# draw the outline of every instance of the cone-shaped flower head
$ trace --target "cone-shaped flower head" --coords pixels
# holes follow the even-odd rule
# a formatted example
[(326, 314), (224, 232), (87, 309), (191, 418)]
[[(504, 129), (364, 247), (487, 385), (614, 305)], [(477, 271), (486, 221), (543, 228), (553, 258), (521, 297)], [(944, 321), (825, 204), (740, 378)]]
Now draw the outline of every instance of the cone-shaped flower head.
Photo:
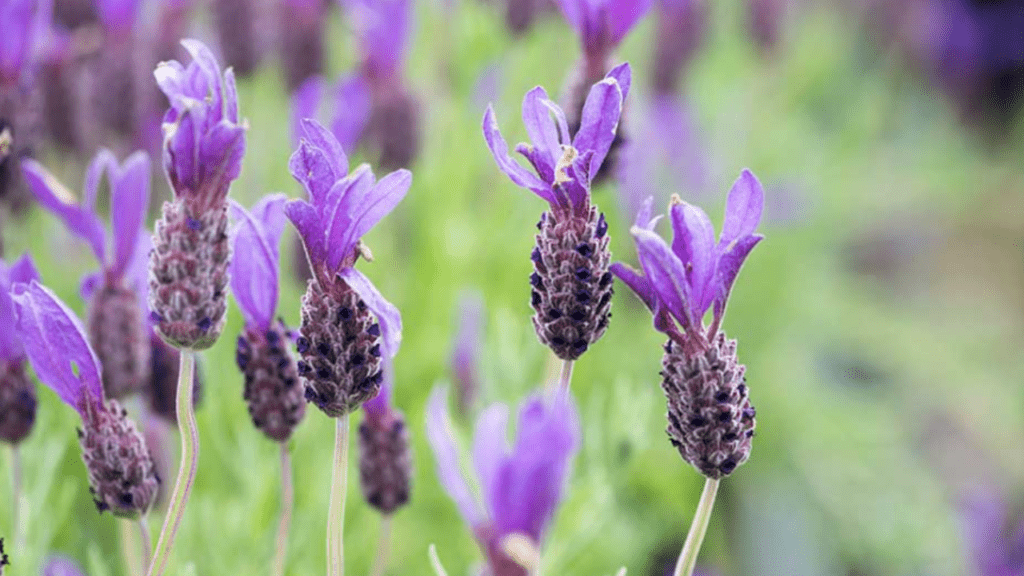
[[(75, 204), (73, 194), (39, 163), (27, 158), (22, 164), (24, 175), (39, 204), (62, 219), (69, 231), (87, 241), (103, 270), (84, 278), (83, 289), (90, 301), (87, 325), (91, 344), (104, 368), (104, 389), (109, 398), (122, 398), (141, 389), (148, 375), (150, 347), (148, 329), (141, 302), (147, 290), (144, 276), (138, 273), (148, 256), (149, 238), (144, 226), (150, 191), (150, 161), (146, 152), (136, 152), (119, 165), (110, 150), (101, 150), (88, 166), (82, 200)], [(110, 183), (111, 197), (111, 234), (106, 233), (104, 224), (95, 208), (99, 184), (105, 172)]]
[(364, 418), (359, 427), (359, 454), (360, 484), (363, 495), (367, 502), (383, 514), (391, 514), (409, 502), (412, 476), (411, 452), (409, 435), (404, 416), (393, 404), (394, 373), (391, 359), (386, 359), (381, 362), (384, 378), (380, 392), (376, 397), (363, 404)]
[(459, 409), (464, 416), (469, 414), (475, 403), (481, 387), (480, 362), (484, 316), (484, 306), (482, 297), (477, 291), (462, 293), (458, 303), (458, 324), (450, 359), (451, 372), (456, 388), (456, 396)]
[(92, 493), (97, 507), (101, 512), (107, 510), (118, 516), (134, 518), (147, 511), (155, 498), (159, 481), (155, 474), (152, 460), (143, 438), (117, 401), (105, 402), (98, 359), (88, 343), (81, 323), (71, 310), (48, 289), (34, 281), (29, 284), (19, 284), (14, 287), (13, 296), (18, 317), (17, 328), (22, 335), (26, 353), (40, 381), (49, 387), (65, 402), (80, 413), (84, 425), (79, 435)]
[(187, 68), (176, 61), (162, 63), (155, 72), (156, 80), (172, 105), (164, 117), (163, 164), (175, 195), (175, 201), (164, 204), (161, 220), (157, 221), (150, 264), (150, 305), (157, 329), (163, 338), (176, 347), (200, 350), (213, 345), (222, 330), (225, 318), (230, 249), (226, 198), (231, 181), (239, 175), (244, 147), (245, 125), (240, 121), (234, 77), (230, 69), (221, 75), (219, 65), (208, 48), (196, 40), (184, 40), (182, 44), (194, 58)]
[(275, 441), (286, 441), (305, 413), (304, 391), (300, 385), (295, 361), (288, 347), (289, 332), (280, 320), (274, 321), (278, 297), (279, 245), (285, 222), (284, 207), (287, 197), (281, 193), (264, 197), (250, 212), (236, 202), (231, 205), (233, 217), (238, 223), (233, 237), (234, 255), (231, 266), (231, 287), (245, 320), (245, 327), (238, 339), (236, 361), (245, 378), (244, 396), (254, 425)]
[(227, 65), (231, 66), (241, 78), (247, 78), (255, 72), (263, 57), (259, 18), (261, 9), (259, 0), (218, 0), (211, 5), (214, 25), (216, 29), (218, 43)]
[(525, 576), (528, 571), (511, 560), (505, 552), (509, 537), (526, 537), (536, 548), (541, 545), (545, 531), (561, 499), (571, 460), (579, 448), (580, 430), (576, 408), (568, 390), (559, 390), (553, 399), (536, 394), (530, 397), (520, 406), (515, 443), (509, 447), (507, 436), (509, 409), (505, 405), (495, 404), (484, 410), (477, 419), (472, 446), (472, 462), (483, 500), (481, 505), (463, 473), (448, 414), (446, 389), (435, 389), (427, 402), (427, 434), (437, 462), (437, 472), (443, 486), (453, 500), (487, 556), (493, 576)]
[(328, 415), (335, 417), (351, 412), (378, 393), (383, 378), (380, 367), (382, 355), (395, 356), (401, 339), (401, 318), (397, 309), (383, 297), (369, 279), (353, 267), (359, 256), (368, 257), (369, 253), (360, 238), (396, 207), (408, 191), (412, 176), (407, 170), (398, 170), (377, 181), (368, 165), (362, 165), (350, 174), (347, 170), (347, 158), (337, 139), (325, 128), (311, 119), (303, 122), (304, 137), (290, 161), (291, 174), (305, 187), (309, 200), (291, 200), (284, 210), (302, 238), (313, 277), (303, 298), (301, 336), (296, 342), (302, 358), (297, 369), (306, 381), (306, 397)]
[(293, 91), (309, 78), (322, 73), (324, 66), (324, 42), (323, 23), (325, 19), (325, 3), (321, 0), (287, 0), (280, 2), (281, 36), (281, 58), (288, 90)]
[(535, 175), (510, 157), (507, 146), (499, 131), (493, 109), (489, 106), (484, 117), (484, 135), (498, 166), (518, 185), (532, 191), (549, 203), (551, 210), (542, 215), (532, 257), (533, 265), (531, 304), (535, 312), (533, 320), (539, 339), (564, 360), (576, 359), (603, 335), (609, 321), (612, 283), (608, 268), (610, 261), (606, 220), (590, 202), (591, 176), (599, 170), (615, 137), (624, 99), (628, 93), (631, 77), (629, 64), (622, 64), (592, 87), (583, 110), (583, 123), (571, 140), (564, 113), (547, 95), (542, 87), (529, 91), (523, 100), (523, 119), (532, 144), (520, 143), (515, 149), (534, 167)]
[(566, 19), (580, 39), (587, 59), (596, 58), (602, 62), (652, 6), (654, 0), (558, 0), (558, 5)]
[(411, 0), (339, 0), (351, 19), (362, 52), (364, 73), (370, 80), (385, 79), (400, 74), (407, 52), (412, 22), (412, 12), (413, 4)]
[(27, 254), (9, 266), (0, 259), (0, 325), (9, 327), (0, 332), (0, 441), (16, 444), (23, 440), (30, 432), (34, 423), (37, 406), (37, 399), (35, 386), (25, 373), (25, 355), (20, 332), (14, 329), (16, 321), (15, 309), (10, 294), (13, 285), (38, 280), (39, 276), (31, 259)]
[[(728, 340), (719, 330), (733, 282), (748, 254), (763, 237), (755, 232), (763, 209), (763, 189), (753, 174), (745, 170), (729, 192), (722, 233), (716, 243), (713, 228), (706, 214), (698, 208), (673, 197), (669, 210), (674, 236), (671, 246), (653, 231), (659, 218), (651, 218), (650, 201), (641, 211), (632, 230), (643, 272), (638, 272), (620, 263), (612, 265), (612, 271), (639, 296), (653, 312), (655, 328), (669, 335), (663, 360), (662, 385), (668, 399), (669, 437), (684, 458), (708, 477), (718, 478), (729, 474), (748, 458), (755, 421), (744, 376), (746, 368), (737, 361), (735, 340)], [(704, 314), (712, 308), (713, 314), (711, 326), (706, 329), (703, 322)]]
[(654, 63), (652, 81), (654, 90), (659, 93), (673, 93), (678, 89), (680, 81), (704, 40), (708, 17), (705, 0), (661, 0), (658, 5), (658, 17), (656, 38), (653, 57)]

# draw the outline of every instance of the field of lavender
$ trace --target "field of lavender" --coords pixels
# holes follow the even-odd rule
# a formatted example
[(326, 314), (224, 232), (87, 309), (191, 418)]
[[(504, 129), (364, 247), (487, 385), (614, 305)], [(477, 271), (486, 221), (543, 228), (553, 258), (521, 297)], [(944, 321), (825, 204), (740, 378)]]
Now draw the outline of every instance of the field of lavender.
[[(1024, 257), (1024, 127), (1017, 110), (1024, 91), (1024, 2), (731, 0), (209, 0), (0, 0), (0, 436), (0, 575), (308, 574), (475, 575), (685, 575), (698, 548), (695, 573), (707, 576), (1018, 576), (1024, 573)], [(148, 337), (150, 329), (197, 360), (198, 466), (172, 547), (162, 532), (183, 451), (174, 413), (176, 351)], [(718, 490), (704, 539), (677, 560), (710, 486)], [(22, 365), (38, 399), (33, 418), (16, 379)], [(295, 497), (287, 530), (280, 533), (288, 486)], [(336, 442), (338, 430), (349, 430), (347, 455)], [(347, 502), (334, 492), (347, 469)], [(167, 566), (147, 569), (152, 548)], [(138, 200), (151, 179), (148, 207)]]

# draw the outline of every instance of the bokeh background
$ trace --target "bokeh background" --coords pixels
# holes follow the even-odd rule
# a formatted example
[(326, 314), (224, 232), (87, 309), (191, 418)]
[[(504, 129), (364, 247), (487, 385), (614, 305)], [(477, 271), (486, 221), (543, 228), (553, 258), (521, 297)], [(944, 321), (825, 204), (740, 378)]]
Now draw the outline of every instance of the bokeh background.
[[(766, 186), (765, 242), (753, 253), (735, 286), (724, 330), (738, 340), (759, 422), (751, 460), (723, 483), (699, 565), (717, 575), (1004, 576), (1024, 574), (1024, 128), (1019, 114), (1024, 88), (1024, 2), (965, 0), (725, 0), (698, 4), (692, 59), (673, 94), (687, 128), (674, 136), (644, 118), (651, 106), (658, 3), (615, 52), (614, 60), (631, 62), (635, 75), (622, 128), (642, 148), (672, 136), (675, 148), (639, 179), (613, 178), (596, 187), (593, 199), (607, 214), (615, 259), (636, 262), (628, 228), (638, 196), (654, 195), (662, 209), (673, 192), (705, 209), (719, 226), (726, 192), (742, 168), (749, 167)], [(408, 418), (415, 451), (412, 503), (395, 515), (390, 575), (432, 574), (426, 551), (433, 542), (450, 575), (469, 574), (482, 558), (438, 480), (423, 428), (425, 399), (434, 386), (453, 386), (452, 352), (464, 298), (484, 302), (479, 345), (479, 407), (495, 401), (515, 403), (556, 374), (557, 365), (532, 332), (529, 303), (530, 250), (543, 201), (510, 183), (493, 162), (479, 130), (484, 107), (492, 101), (507, 140), (522, 141), (519, 100), (535, 84), (560, 94), (580, 57), (579, 42), (555, 7), (535, 0), (529, 24), (510, 31), (504, 0), (419, 0), (415, 5), (404, 83), (418, 103), (422, 147), (412, 164), (413, 186), (404, 203), (366, 238), (376, 259), (361, 268), (403, 312), (404, 342), (395, 362), (395, 402)], [(617, 283), (610, 329), (577, 363), (572, 387), (582, 418), (583, 444), (543, 551), (545, 574), (666, 574), (682, 545), (703, 481), (665, 438), (665, 402), (658, 383), (662, 338), (633, 294)], [(254, 429), (247, 415), (233, 353), (242, 318), (233, 305), (223, 338), (201, 358), (204, 386), (198, 417), (202, 445), (198, 477), (169, 567), (169, 574), (262, 574), (269, 570), (279, 503), (279, 449)], [(36, 575), (51, 554), (72, 556), (92, 576), (125, 574), (115, 518), (95, 512), (75, 436), (78, 415), (42, 387), (37, 427), (21, 448), (27, 521), (24, 548), (11, 549), (11, 575)], [(274, 0), (248, 0), (252, 29), (252, 62), (231, 62), (215, 12), (243, 0), (187, 4), (184, 32), (207, 42), (238, 69), (242, 115), (250, 122), (243, 171), (230, 196), (249, 206), (267, 192), (302, 193), (286, 169), (292, 145), (289, 88), (279, 48), (294, 30)], [(85, 163), (100, 143), (124, 153), (153, 143), (159, 105), (134, 104), (140, 119), (131, 138), (111, 138), (88, 127), (93, 107), (119, 103), (116, 93), (96, 98), (94, 59), (107, 48), (86, 0), (57, 0), (59, 18), (72, 28), (71, 55), (46, 59), (65, 66), (82, 133), (68, 141), (49, 131), (34, 153), (74, 191), (80, 191)], [(295, 467), (296, 503), (287, 574), (314, 574), (322, 570), (334, 423), (312, 408), (290, 442)], [(28, 205), (3, 212), (4, 257), (33, 254), (45, 282), (82, 315), (78, 278), (96, 267), (92, 255), (52, 215)], [(350, 475), (345, 555), (349, 574), (368, 573), (377, 542), (380, 517), (362, 501), (354, 473)], [(324, 2), (324, 74), (330, 81), (357, 66), (360, 54), (346, 6)], [(145, 0), (126, 57), (133, 58), (140, 94), (156, 90), (151, 80), (163, 10), (182, 3)], [(294, 327), (304, 286), (291, 274), (295, 253), (290, 229), (283, 240), (281, 315)], [(0, 485), (0, 536), (11, 534), (11, 483)], [(469, 441), (473, 410), (456, 417), (457, 430)], [(170, 193), (155, 161), (155, 201)], [(169, 432), (168, 459), (177, 462), (177, 434)], [(11, 450), (3, 449), (0, 467), (11, 470)], [(163, 513), (149, 518), (155, 536)], [(353, 160), (371, 159), (361, 148)]]

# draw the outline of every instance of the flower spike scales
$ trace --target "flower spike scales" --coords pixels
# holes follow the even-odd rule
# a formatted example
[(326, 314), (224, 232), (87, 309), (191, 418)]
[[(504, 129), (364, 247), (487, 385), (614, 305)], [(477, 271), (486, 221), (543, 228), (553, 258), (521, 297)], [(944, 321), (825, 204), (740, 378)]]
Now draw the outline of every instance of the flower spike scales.
[(533, 320), (539, 339), (564, 361), (574, 361), (602, 336), (608, 325), (613, 287), (609, 269), (610, 259), (608, 227), (603, 214), (591, 202), (591, 178), (600, 168), (614, 140), (624, 100), (628, 94), (631, 78), (630, 66), (626, 63), (613, 69), (607, 77), (593, 86), (584, 106), (582, 126), (571, 139), (563, 110), (548, 98), (544, 89), (538, 86), (526, 94), (522, 105), (524, 125), (533, 143), (517, 145), (516, 149), (533, 167), (536, 173), (531, 173), (510, 157), (506, 143), (499, 131), (493, 108), (489, 106), (484, 116), (483, 131), (489, 147), (499, 167), (516, 184), (533, 192), (549, 203), (550, 209), (541, 216), (532, 257), (533, 264), (531, 304), (535, 312)]

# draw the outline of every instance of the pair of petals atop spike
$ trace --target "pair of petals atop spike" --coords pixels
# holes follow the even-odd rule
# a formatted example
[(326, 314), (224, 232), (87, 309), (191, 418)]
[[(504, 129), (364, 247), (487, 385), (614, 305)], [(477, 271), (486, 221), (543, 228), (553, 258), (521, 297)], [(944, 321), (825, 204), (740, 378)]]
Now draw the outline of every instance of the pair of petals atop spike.
[(17, 328), (23, 339), (24, 350), (40, 381), (51, 389), (66, 403), (79, 412), (82, 422), (79, 438), (94, 500), (100, 512), (108, 510), (120, 517), (136, 518), (147, 511), (155, 499), (159, 483), (150, 453), (142, 436), (119, 403), (104, 399), (99, 361), (86, 340), (84, 328), (73, 312), (48, 289), (34, 281), (13, 286), (13, 299), (17, 316)]
[(187, 67), (176, 61), (161, 63), (155, 71), (157, 82), (171, 104), (163, 119), (163, 164), (174, 193), (174, 201), (164, 203), (161, 217), (156, 224), (150, 263), (150, 307), (157, 332), (175, 347), (199, 350), (210, 347), (220, 335), (225, 319), (230, 248), (226, 199), (231, 182), (238, 177), (245, 148), (245, 123), (240, 120), (234, 76), (230, 69), (222, 72), (210, 49), (196, 40), (183, 40), (182, 44), (194, 58)]
[(301, 357), (297, 367), (306, 384), (306, 398), (331, 417), (338, 417), (355, 410), (364, 402), (376, 396), (382, 383), (381, 358), (397, 353), (401, 338), (401, 318), (398, 311), (354, 265), (360, 256), (367, 257), (369, 253), (360, 238), (396, 207), (409, 190), (412, 176), (408, 170), (397, 170), (377, 181), (368, 165), (361, 165), (349, 174), (347, 158), (340, 144), (331, 132), (315, 121), (303, 120), (302, 127), (304, 134), (289, 164), (291, 173), (307, 192), (308, 200), (292, 200), (285, 205), (285, 212), (301, 236), (313, 276), (302, 299), (300, 337), (296, 343)]
[[(669, 437), (684, 459), (710, 478), (718, 478), (730, 474), (749, 457), (755, 424), (755, 411), (750, 402), (745, 376), (746, 367), (738, 362), (736, 340), (730, 340), (719, 330), (733, 283), (745, 259), (763, 237), (755, 232), (763, 210), (763, 189), (753, 174), (745, 170), (729, 192), (722, 232), (717, 242), (709, 219), (701, 209), (674, 198), (668, 210), (674, 234), (671, 246), (653, 231), (660, 217), (651, 218), (651, 201), (642, 209), (632, 230), (643, 272), (638, 272), (620, 263), (612, 265), (612, 271), (639, 296), (653, 313), (655, 328), (669, 335), (662, 363), (663, 389), (668, 400)], [(711, 327), (704, 327), (703, 316), (713, 307)]]
[(539, 339), (564, 360), (575, 360), (603, 335), (609, 322), (612, 291), (609, 243), (605, 218), (591, 203), (591, 178), (598, 172), (615, 138), (623, 105), (631, 83), (631, 67), (626, 63), (615, 68), (591, 89), (583, 109), (581, 128), (571, 138), (563, 110), (548, 98), (543, 88), (537, 87), (526, 94), (522, 108), (523, 121), (532, 143), (516, 145), (516, 149), (534, 168), (533, 174), (510, 157), (507, 145), (498, 128), (493, 108), (489, 106), (484, 116), (483, 129), (485, 138), (498, 166), (516, 184), (533, 192), (549, 203), (550, 209), (542, 215), (531, 258), (533, 262), (531, 304), (535, 312), (533, 320)]

